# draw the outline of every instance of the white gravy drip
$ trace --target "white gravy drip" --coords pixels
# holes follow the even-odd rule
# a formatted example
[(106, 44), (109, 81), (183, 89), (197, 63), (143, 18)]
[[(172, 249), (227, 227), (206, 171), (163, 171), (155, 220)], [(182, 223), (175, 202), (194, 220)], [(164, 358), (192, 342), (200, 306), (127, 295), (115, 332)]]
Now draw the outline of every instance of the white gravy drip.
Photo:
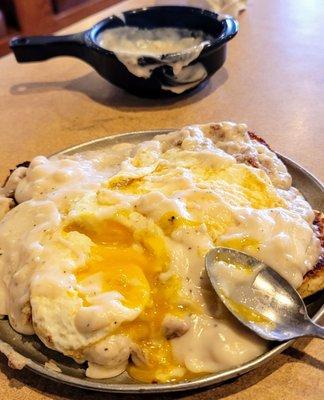
[[(208, 36), (201, 31), (193, 31), (182, 28), (166, 28), (144, 29), (133, 27), (124, 26), (119, 28), (108, 29), (99, 34), (98, 41), (99, 45), (104, 48), (114, 52), (116, 56), (127, 68), (133, 75), (146, 79), (150, 77), (154, 69), (161, 66), (171, 66), (173, 70), (173, 75), (166, 77), (166, 81), (171, 81), (170, 85), (166, 82), (162, 83), (162, 89), (169, 90), (178, 94), (183, 92), (197, 85), (206, 78), (207, 73), (203, 65), (200, 63), (189, 66), (189, 64), (197, 58), (205, 46), (211, 42), (212, 38)], [(152, 58), (152, 63), (144, 65), (138, 61), (143, 57), (147, 57)]]
[(53, 233), (61, 221), (60, 215), (54, 203), (46, 200), (42, 201), (29, 200), (23, 203), (8, 212), (1, 222), (0, 227), (0, 241), (1, 245), (0, 268), (1, 273), (0, 288), (0, 314), (8, 315), (10, 323), (14, 329), (21, 333), (28, 334), (34, 334), (31, 320), (30, 297), (30, 285), (32, 276), (40, 261), (40, 255), (43, 251), (44, 239)]
[(211, 317), (203, 316), (196, 316), (192, 318), (191, 328), (187, 333), (180, 337), (172, 340), (173, 351), (178, 360), (182, 362), (191, 371), (199, 373), (223, 370), (233, 366), (242, 364), (255, 358), (267, 349), (264, 341), (253, 334), (249, 330), (245, 329), (231, 317), (227, 315), (224, 319), (220, 318), (216, 319)]
[[(94, 192), (100, 188), (101, 183), (118, 171), (121, 161), (128, 157), (133, 147), (131, 144), (120, 144), (113, 147), (109, 153), (105, 152), (89, 152), (68, 157), (54, 156), (49, 159), (43, 156), (38, 156), (33, 159), (28, 169), (26, 170), (24, 179), (17, 182), (15, 189), (15, 198), (18, 204), (30, 199), (40, 200), (47, 199), (53, 201), (62, 213), (66, 212), (70, 208), (71, 204), (77, 201), (87, 193)], [(11, 187), (11, 179), (9, 178), (8, 183)]]
[(225, 235), (220, 236), (220, 240), (230, 241), (233, 239), (239, 239), (245, 237), (253, 237), (259, 242), (258, 246), (245, 248), (245, 252), (252, 256), (260, 259), (273, 268), (296, 288), (302, 284), (303, 276), (316, 264), (320, 250), (320, 244), (309, 224), (300, 216), (292, 211), (279, 209), (262, 210), (242, 209), (237, 211), (239, 223), (236, 227), (230, 228)]

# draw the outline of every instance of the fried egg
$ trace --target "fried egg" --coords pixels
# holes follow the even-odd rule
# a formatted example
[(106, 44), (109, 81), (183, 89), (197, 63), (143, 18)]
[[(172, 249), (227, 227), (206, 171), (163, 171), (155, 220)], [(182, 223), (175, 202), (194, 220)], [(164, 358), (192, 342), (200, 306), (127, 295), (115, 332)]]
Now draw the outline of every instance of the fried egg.
[[(0, 223), (0, 313), (7, 316), (13, 328), (24, 334), (36, 334), (45, 345), (81, 363), (87, 362), (86, 376), (97, 379), (108, 378), (127, 371), (132, 378), (144, 382), (173, 382), (239, 365), (260, 355), (266, 350), (266, 343), (236, 322), (224, 308), (209, 284), (204, 269), (204, 256), (211, 248), (220, 245), (244, 251), (263, 260), (275, 269), (295, 287), (300, 285), (306, 272), (316, 264), (320, 253), (320, 245), (311, 225), (314, 217), (311, 207), (291, 184), (291, 178), (285, 167), (272, 151), (249, 138), (246, 125), (224, 122), (184, 128), (139, 144), (125, 143), (99, 150), (70, 156), (36, 157), (27, 169), (19, 171), (19, 180), (13, 175), (6, 184), (12, 187), (19, 205), (6, 213)], [(251, 156), (259, 168), (251, 165)], [(5, 196), (9, 186), (2, 189)]]

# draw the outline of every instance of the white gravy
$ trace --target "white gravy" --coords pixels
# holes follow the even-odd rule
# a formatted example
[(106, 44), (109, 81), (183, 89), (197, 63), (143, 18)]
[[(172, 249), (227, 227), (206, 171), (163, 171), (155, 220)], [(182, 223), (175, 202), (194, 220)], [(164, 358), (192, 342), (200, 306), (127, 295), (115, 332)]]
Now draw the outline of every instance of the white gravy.
[[(197, 58), (205, 46), (211, 42), (211, 38), (201, 31), (192, 31), (187, 29), (173, 28), (142, 29), (135, 27), (124, 26), (103, 31), (98, 38), (98, 42), (101, 47), (114, 52), (119, 61), (123, 63), (131, 73), (138, 77), (146, 79), (150, 77), (154, 69), (164, 65), (168, 65), (172, 67), (174, 76), (171, 76), (172, 84), (162, 84), (162, 89), (171, 91), (175, 93), (180, 93), (199, 84), (207, 76), (207, 72), (202, 64), (187, 66)], [(152, 63), (143, 65), (138, 61), (143, 57), (150, 57), (154, 59)]]

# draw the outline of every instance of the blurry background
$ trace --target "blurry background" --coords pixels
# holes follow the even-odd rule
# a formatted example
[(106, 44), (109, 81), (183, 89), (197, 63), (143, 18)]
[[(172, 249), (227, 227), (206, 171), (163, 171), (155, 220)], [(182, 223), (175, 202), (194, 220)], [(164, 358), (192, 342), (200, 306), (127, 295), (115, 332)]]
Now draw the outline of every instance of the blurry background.
[(121, 0), (0, 0), (0, 56), (9, 53), (8, 43), (13, 36), (18, 35), (32, 35), (52, 33), (81, 19), (87, 16), (112, 5)]
[[(11, 38), (17, 35), (35, 35), (52, 33), (112, 5), (122, 1), (123, 0), (0, 0), (0, 57), (10, 52), (9, 45), (8, 45)], [(246, 0), (149, 0), (145, 1), (141, 0), (138, 7), (145, 5), (180, 5), (180, 4), (212, 9), (213, 10), (218, 10), (228, 3), (246, 3)]]

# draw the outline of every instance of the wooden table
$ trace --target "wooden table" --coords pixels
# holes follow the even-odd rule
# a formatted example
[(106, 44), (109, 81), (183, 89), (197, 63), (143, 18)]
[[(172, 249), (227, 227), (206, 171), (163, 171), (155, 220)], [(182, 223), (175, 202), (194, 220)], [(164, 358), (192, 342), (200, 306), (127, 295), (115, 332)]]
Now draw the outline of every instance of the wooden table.
[[(156, 128), (178, 127), (188, 124), (222, 120), (231, 120), (245, 122), (268, 141), (277, 150), (300, 163), (319, 178), (324, 179), (323, 157), (324, 137), (324, 1), (284, 0), (251, 0), (247, 12), (240, 16), (240, 33), (229, 45), (228, 59), (224, 67), (213, 77), (205, 88), (191, 96), (178, 99), (158, 100), (140, 99), (108, 84), (84, 63), (71, 58), (60, 58), (37, 64), (18, 65), (11, 55), (0, 60), (0, 99), (1, 179), (5, 177), (9, 168), (38, 154), (48, 155), (65, 147), (94, 138), (123, 132)], [(319, 400), (324, 398), (324, 345), (318, 340), (303, 339), (265, 366), (229, 383), (210, 389), (190, 394), (192, 399), (252, 399)], [(107, 395), (83, 391), (48, 381), (26, 370), (16, 371), (7, 367), (5, 358), (0, 354), (0, 399), (18, 400), (65, 399), (75, 400), (116, 399), (116, 395)], [(78, 31), (87, 28), (113, 11), (135, 7), (153, 2), (129, 0), (70, 27), (66, 32)], [(189, 398), (189, 394), (169, 395), (145, 397), (151, 399)], [(144, 396), (118, 396), (119, 399), (140, 399)]]

